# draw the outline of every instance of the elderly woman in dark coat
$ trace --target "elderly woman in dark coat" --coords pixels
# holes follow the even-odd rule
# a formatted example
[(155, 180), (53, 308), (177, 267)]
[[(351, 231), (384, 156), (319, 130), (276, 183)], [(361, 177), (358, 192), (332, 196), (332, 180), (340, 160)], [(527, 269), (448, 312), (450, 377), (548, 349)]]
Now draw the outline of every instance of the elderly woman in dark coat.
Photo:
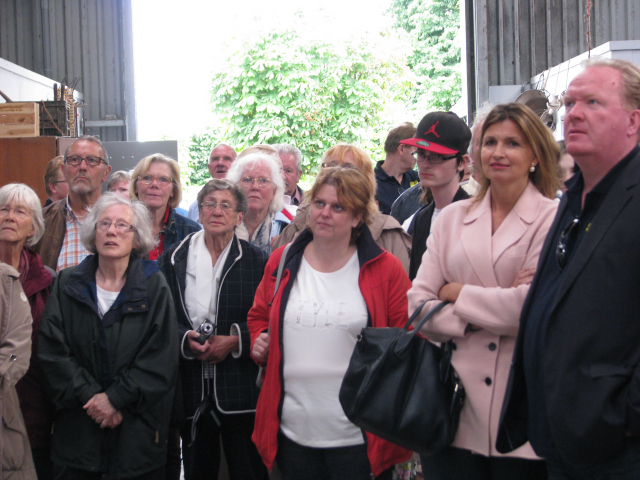
[(95, 205), (83, 226), (81, 236), (84, 245), (91, 253), (80, 265), (61, 271), (44, 312), (40, 330), (38, 354), (55, 408), (52, 448), (54, 467), (58, 478), (119, 478), (154, 479), (162, 478), (166, 457), (168, 422), (172, 407), (178, 360), (178, 346), (175, 310), (168, 286), (156, 263), (142, 260), (154, 243), (146, 208), (141, 202), (130, 202), (110, 193), (104, 195)]
[[(198, 194), (199, 219), (204, 229), (192, 234), (159, 257), (159, 264), (169, 283), (177, 307), (178, 327), (180, 339), (180, 368), (183, 397), (187, 420), (182, 432), (185, 479), (217, 478), (221, 437), (231, 480), (268, 479), (266, 470), (251, 439), (259, 390), (256, 386), (258, 369), (250, 357), (250, 340), (247, 325), (247, 314), (253, 303), (254, 295), (263, 274), (266, 258), (262, 250), (237, 237), (234, 231), (242, 222), (247, 210), (247, 196), (243, 188), (225, 180), (214, 179), (208, 182)], [(200, 332), (209, 329), (213, 334), (199, 344)]]

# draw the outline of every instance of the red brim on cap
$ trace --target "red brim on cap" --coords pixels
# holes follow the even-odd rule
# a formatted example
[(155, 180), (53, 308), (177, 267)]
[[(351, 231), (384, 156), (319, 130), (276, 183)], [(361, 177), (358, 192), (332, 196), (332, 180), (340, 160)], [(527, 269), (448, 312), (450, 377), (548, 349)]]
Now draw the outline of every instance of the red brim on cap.
[(443, 155), (452, 155), (460, 153), (455, 150), (446, 147), (420, 138), (410, 138), (399, 141), (402, 144), (409, 145), (425, 150), (435, 153)]

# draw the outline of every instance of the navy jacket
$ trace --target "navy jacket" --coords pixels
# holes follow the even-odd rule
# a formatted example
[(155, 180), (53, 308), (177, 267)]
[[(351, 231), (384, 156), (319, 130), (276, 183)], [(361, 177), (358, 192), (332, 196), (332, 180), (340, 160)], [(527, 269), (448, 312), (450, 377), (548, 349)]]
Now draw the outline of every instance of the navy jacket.
[[(232, 325), (237, 324), (240, 331), (241, 353), (238, 359), (230, 355), (223, 361), (214, 366), (215, 384), (204, 377), (203, 362), (196, 359), (190, 359), (181, 354), (180, 359), (180, 371), (184, 409), (187, 417), (191, 417), (204, 398), (210, 388), (217, 406), (221, 412), (236, 413), (246, 413), (255, 411), (259, 390), (256, 385), (258, 367), (250, 357), (250, 339), (247, 327), (247, 314), (253, 303), (255, 292), (262, 278), (267, 257), (261, 250), (234, 236), (229, 253), (224, 266), (218, 293), (218, 314), (215, 334), (230, 335)], [(186, 284), (186, 270), (191, 234), (181, 242), (163, 253), (158, 259), (158, 263), (168, 282), (177, 308), (178, 328), (182, 349), (188, 350), (185, 335), (192, 327), (184, 300)]]

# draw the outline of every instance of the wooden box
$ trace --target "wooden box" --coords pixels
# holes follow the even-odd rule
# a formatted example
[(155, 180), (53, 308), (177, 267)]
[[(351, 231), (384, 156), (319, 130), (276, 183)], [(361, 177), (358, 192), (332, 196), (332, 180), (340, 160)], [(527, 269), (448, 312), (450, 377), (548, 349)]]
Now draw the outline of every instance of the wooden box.
[(6, 103), (0, 104), (0, 138), (31, 137), (35, 137), (39, 136), (40, 129), (39, 112), (38, 104), (29, 102), (19, 103)]

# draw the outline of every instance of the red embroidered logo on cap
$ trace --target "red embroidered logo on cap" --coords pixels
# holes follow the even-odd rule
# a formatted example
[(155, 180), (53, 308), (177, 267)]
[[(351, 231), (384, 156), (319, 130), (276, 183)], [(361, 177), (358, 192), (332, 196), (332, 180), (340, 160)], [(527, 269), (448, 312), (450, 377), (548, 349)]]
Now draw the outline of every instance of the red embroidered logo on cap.
[(436, 126), (438, 125), (439, 121), (437, 121), (425, 132), (425, 136), (430, 133), (433, 133), (438, 139), (440, 136), (435, 130)]

